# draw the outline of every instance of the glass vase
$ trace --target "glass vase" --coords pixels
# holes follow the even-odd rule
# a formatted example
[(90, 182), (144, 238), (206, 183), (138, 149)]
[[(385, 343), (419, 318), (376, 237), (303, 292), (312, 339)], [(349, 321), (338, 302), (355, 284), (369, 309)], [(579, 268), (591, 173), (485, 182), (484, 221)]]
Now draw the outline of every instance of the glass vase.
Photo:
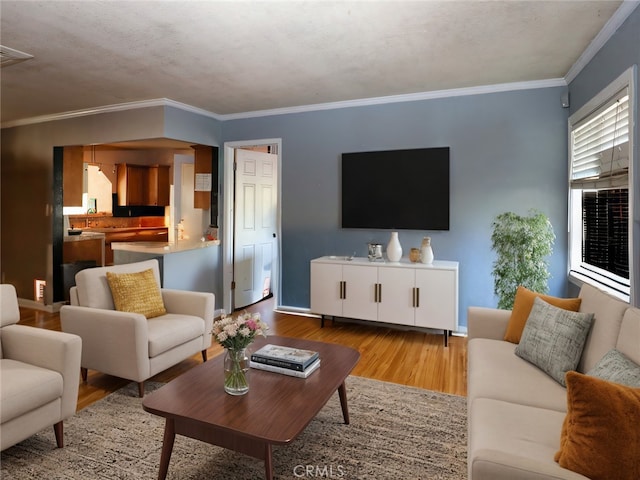
[(245, 395), (249, 390), (249, 359), (246, 353), (246, 349), (226, 349), (224, 360), (224, 388), (227, 393), (233, 395)]

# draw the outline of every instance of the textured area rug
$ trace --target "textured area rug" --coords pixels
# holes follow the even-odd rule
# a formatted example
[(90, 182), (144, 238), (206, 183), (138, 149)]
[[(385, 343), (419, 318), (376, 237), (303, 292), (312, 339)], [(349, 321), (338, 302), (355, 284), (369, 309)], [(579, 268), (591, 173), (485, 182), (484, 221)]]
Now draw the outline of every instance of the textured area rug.
[[(467, 479), (466, 460), (466, 398), (352, 376), (346, 381), (351, 424), (344, 425), (337, 392), (299, 437), (287, 446), (273, 446), (274, 479), (324, 478), (357, 479)], [(57, 450), (52, 427), (2, 452), (1, 459), (1, 479), (82, 479), (157, 479), (164, 426), (164, 419), (145, 412), (137, 395), (137, 385), (133, 383), (80, 411), (65, 423), (65, 447)], [(264, 465), (262, 461), (181, 436), (176, 436), (167, 479), (264, 479)], [(148, 391), (158, 388), (161, 384), (148, 384)]]

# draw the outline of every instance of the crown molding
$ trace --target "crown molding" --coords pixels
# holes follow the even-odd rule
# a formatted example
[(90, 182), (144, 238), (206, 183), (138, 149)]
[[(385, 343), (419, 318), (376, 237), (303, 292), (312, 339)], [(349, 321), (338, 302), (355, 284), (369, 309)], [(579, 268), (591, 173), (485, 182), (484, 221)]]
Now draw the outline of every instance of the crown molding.
[(220, 120), (232, 120), (277, 115), (346, 108), (427, 100), (463, 96), (486, 94), (510, 91), (555, 87), (568, 85), (562, 77), (553, 79), (499, 84), (424, 92), (354, 100), (343, 101), (266, 110), (220, 115)]
[(583, 69), (614, 34), (618, 29), (626, 20), (631, 13), (640, 5), (640, 1), (636, 0), (624, 0), (620, 6), (600, 31), (594, 38), (589, 45), (569, 70), (565, 76), (566, 84), (571, 83)]
[(222, 119), (219, 115), (196, 107), (165, 98), (147, 100), (123, 103), (91, 108), (33, 117), (12, 121), (5, 122), (1, 124), (1, 128), (8, 128), (27, 125), (68, 119), (100, 114), (124, 111), (136, 109), (155, 107), (173, 107), (181, 110), (216, 119)]
[(222, 121), (278, 115), (365, 106), (418, 101), (452, 97), (484, 94), (520, 90), (567, 86), (563, 78), (552, 79), (481, 86), (397, 95), (309, 105), (222, 115), (211, 112), (166, 98), (154, 99), (110, 105), (94, 108), (71, 111), (55, 114), (34, 117), (2, 123), (0, 128), (7, 128), (100, 114), (152, 107), (171, 107)]

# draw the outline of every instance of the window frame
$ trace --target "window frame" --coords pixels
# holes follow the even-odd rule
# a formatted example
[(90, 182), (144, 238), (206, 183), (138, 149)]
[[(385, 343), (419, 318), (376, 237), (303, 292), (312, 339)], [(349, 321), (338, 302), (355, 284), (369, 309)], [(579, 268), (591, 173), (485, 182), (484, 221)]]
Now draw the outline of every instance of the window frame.
[[(567, 267), (569, 281), (581, 287), (583, 283), (587, 283), (606, 291), (614, 296), (632, 304), (636, 304), (638, 295), (635, 276), (634, 253), (640, 256), (640, 252), (634, 252), (634, 218), (640, 213), (636, 196), (637, 176), (635, 172), (637, 164), (635, 156), (635, 115), (636, 111), (635, 72), (635, 66), (627, 70), (573, 114), (568, 119), (568, 263)], [(572, 166), (573, 130), (583, 124), (586, 118), (596, 113), (604, 105), (613, 99), (619, 92), (626, 88), (629, 96), (629, 166), (627, 187), (629, 194), (628, 242), (629, 254), (629, 273), (628, 286), (622, 277), (590, 265), (586, 267), (582, 260), (582, 214), (573, 215), (582, 209), (582, 189), (571, 189)]]

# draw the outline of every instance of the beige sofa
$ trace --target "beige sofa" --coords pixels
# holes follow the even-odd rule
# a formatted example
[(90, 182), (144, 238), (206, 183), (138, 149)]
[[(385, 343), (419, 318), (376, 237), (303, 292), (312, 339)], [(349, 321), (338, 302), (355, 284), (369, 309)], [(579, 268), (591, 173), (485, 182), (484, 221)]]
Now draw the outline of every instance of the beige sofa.
[(160, 289), (166, 314), (147, 319), (143, 314), (116, 310), (109, 285), (106, 276), (106, 272), (121, 273), (136, 273), (151, 269), (158, 285), (160, 281), (158, 261), (154, 259), (134, 263), (86, 269), (76, 273), (76, 286), (70, 289), (70, 305), (63, 306), (60, 313), (62, 330), (79, 335), (83, 340), (82, 361), (82, 375), (85, 382), (88, 368), (104, 373), (138, 382), (140, 396), (144, 396), (144, 381), (200, 351), (205, 362), (207, 358), (206, 349), (211, 346), (215, 296), (211, 293)]
[(48, 427), (53, 426), (58, 447), (63, 447), (63, 421), (73, 415), (76, 411), (79, 383), (79, 373), (82, 343), (79, 336), (22, 325), (17, 325), (20, 316), (15, 288), (10, 284), (0, 285), (0, 435), (1, 451)]
[[(566, 389), (537, 367), (514, 354), (516, 345), (502, 340), (510, 317), (510, 311), (470, 306), (468, 313), (468, 463), (469, 479), (478, 480), (553, 479), (583, 480), (587, 477), (560, 467), (554, 460), (554, 454), (559, 450), (562, 426), (567, 410)], [(587, 373), (610, 350), (614, 347), (640, 365), (640, 310), (614, 298), (595, 288), (585, 284), (580, 290), (581, 304), (579, 312), (594, 313), (594, 319), (578, 368), (578, 372)]]

